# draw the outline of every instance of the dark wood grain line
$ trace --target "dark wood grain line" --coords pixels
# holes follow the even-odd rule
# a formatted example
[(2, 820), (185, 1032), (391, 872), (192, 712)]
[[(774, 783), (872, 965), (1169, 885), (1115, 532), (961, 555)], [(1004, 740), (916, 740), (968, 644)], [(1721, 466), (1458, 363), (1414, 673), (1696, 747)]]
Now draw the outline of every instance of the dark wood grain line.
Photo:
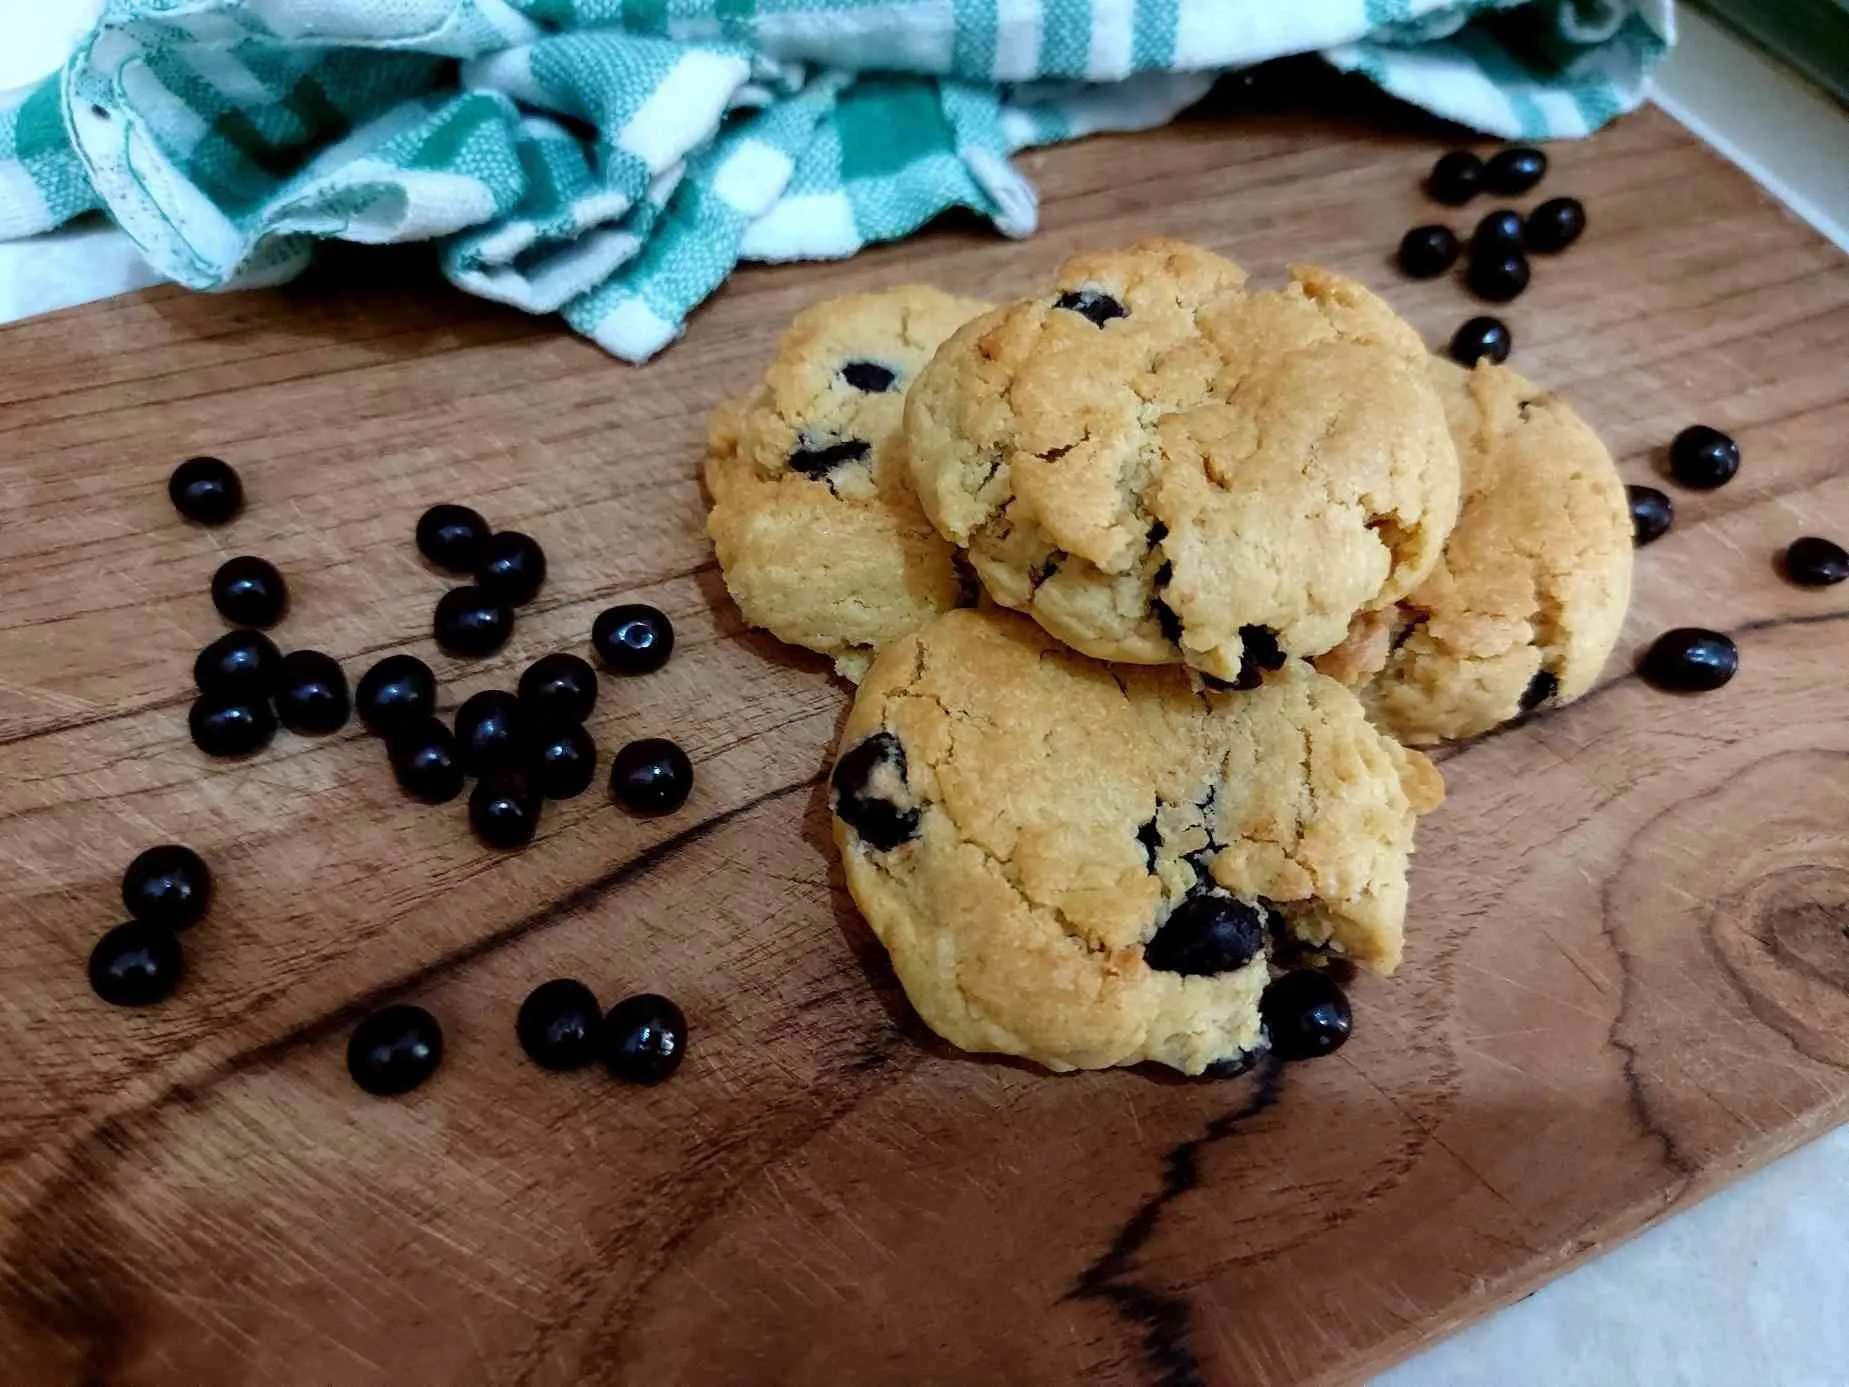
[(1136, 1255), (1154, 1235), (1168, 1205), (1200, 1185), (1199, 1156), (1209, 1147), (1233, 1135), (1242, 1123), (1275, 1104), (1281, 1095), (1284, 1063), (1269, 1051), (1261, 1057), (1253, 1073), (1253, 1090), (1243, 1105), (1210, 1121), (1201, 1135), (1173, 1147), (1164, 1158), (1162, 1184), (1121, 1227), (1108, 1248), (1078, 1276), (1064, 1300), (1106, 1300), (1141, 1331), (1140, 1349), (1158, 1387), (1205, 1387), (1200, 1364), (1191, 1344), (1189, 1303), (1185, 1298), (1127, 1279)]

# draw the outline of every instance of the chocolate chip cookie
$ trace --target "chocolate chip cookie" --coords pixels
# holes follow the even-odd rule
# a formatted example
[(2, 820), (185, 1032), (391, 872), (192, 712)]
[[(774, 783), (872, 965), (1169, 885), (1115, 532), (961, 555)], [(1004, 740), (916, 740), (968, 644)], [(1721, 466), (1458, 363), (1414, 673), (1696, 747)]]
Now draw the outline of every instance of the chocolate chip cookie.
[(952, 611), (884, 648), (864, 678), (845, 729), (830, 794), (848, 884), (920, 1015), (938, 1033), (963, 1049), (1017, 1054), (1058, 1070), (1158, 1061), (1189, 1073), (1238, 1061), (1267, 1045), (1259, 1010), (1271, 963), (1337, 956), (1384, 974), (1398, 965), (1415, 816), (1437, 806), (1443, 787), (1431, 763), (1373, 729), (1349, 690), (1297, 661), (1250, 693), (1215, 693), (1181, 670), (1106, 665), (1079, 656), (1022, 616), (990, 609)]
[(1296, 267), (1282, 289), (1250, 291), (1237, 265), (1189, 244), (1155, 241), (1067, 261), (1048, 290), (985, 314), (957, 330), (922, 374), (906, 400), (907, 447), (921, 505), (942, 534), (967, 550), (985, 589), (1002, 605), (1024, 611), (1067, 644), (1098, 658), (1144, 664), (1184, 662), (1224, 682), (1255, 683), (1261, 668), (1335, 647), (1358, 609), (1396, 602), (1430, 573), (1458, 511), (1458, 464), (1417, 334), (1362, 286), (1315, 267)]
[(1629, 597), (1634, 543), (1626, 491), (1606, 447), (1565, 401), (1506, 368), (1482, 363), (1473, 372), (1434, 357), (1428, 366), (1442, 398), (1461, 459), (1464, 499), (1460, 517), (1434, 573), (1401, 603), (1357, 618), (1344, 644), (1316, 661), (1319, 668), (1354, 686), (1376, 722), (1405, 742), (1423, 745), (1480, 734), (1524, 712), (1573, 700), (1590, 688), (1618, 638)]
[(789, 642), (832, 656), (842, 673), (856, 678), (875, 649), (958, 603), (962, 587), (950, 544), (936, 532), (917, 505), (897, 437), (905, 390), (945, 337), (986, 305), (919, 285), (828, 300), (803, 311), (786, 331), (759, 387), (716, 410), (709, 423), (704, 475), (712, 504), (707, 524), (729, 589), (747, 621)]

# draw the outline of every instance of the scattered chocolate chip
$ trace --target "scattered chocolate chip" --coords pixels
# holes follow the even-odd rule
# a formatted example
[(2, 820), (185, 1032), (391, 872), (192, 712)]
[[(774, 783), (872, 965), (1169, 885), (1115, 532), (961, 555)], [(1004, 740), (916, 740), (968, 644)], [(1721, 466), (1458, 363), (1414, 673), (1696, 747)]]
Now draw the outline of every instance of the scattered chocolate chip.
[(459, 756), (466, 773), (479, 777), (498, 767), (516, 763), (522, 746), (526, 727), (526, 712), (517, 696), (505, 690), (490, 689), (477, 692), (464, 702), (455, 715), (455, 734)]
[(1284, 1060), (1300, 1060), (1324, 1056), (1336, 1050), (1348, 1039), (1352, 1029), (1352, 1015), (1349, 1003), (1338, 984), (1322, 970), (1302, 969), (1284, 974), (1270, 984), (1261, 996), (1260, 1012), (1273, 1049)]
[(1646, 653), (1640, 665), (1641, 676), (1649, 683), (1662, 690), (1676, 692), (1703, 692), (1715, 690), (1728, 683), (1737, 671), (1738, 657), (1736, 644), (1727, 635), (1702, 628), (1675, 628), (1658, 637)]
[(443, 1035), (437, 1020), (422, 1007), (400, 1004), (383, 1008), (359, 1022), (349, 1040), (346, 1057), (349, 1074), (361, 1089), (376, 1096), (396, 1096), (413, 1090), (434, 1074), (443, 1057)]
[(418, 723), (434, 710), (436, 691), (435, 677), (428, 665), (416, 657), (406, 654), (395, 654), (382, 658), (362, 676), (355, 694), (355, 704), (366, 727), (376, 735), (388, 735), (393, 729)]
[(1576, 198), (1564, 197), (1546, 200), (1529, 213), (1525, 226), (1525, 241), (1530, 250), (1546, 254), (1560, 253), (1580, 238), (1586, 228), (1586, 214), (1583, 206)]
[(597, 675), (590, 664), (575, 654), (556, 652), (537, 659), (522, 673), (518, 682), (518, 696), (531, 721), (583, 723), (594, 707), (598, 694)]
[(324, 735), (338, 730), (345, 725), (352, 708), (346, 677), (338, 662), (321, 652), (301, 649), (282, 656), (280, 683), (274, 698), (280, 725), (299, 735)]
[(204, 525), (217, 526), (229, 521), (240, 511), (243, 503), (243, 492), (239, 476), (228, 464), (214, 457), (194, 457), (180, 464), (171, 475), (168, 486), (169, 497), (176, 510), (185, 518)]
[(281, 682), (282, 654), (270, 638), (257, 631), (240, 629), (228, 632), (210, 643), (196, 657), (193, 669), (195, 683), (200, 692), (225, 698), (260, 699), (270, 696)]
[(544, 798), (556, 801), (576, 797), (588, 788), (595, 774), (597, 750), (593, 739), (581, 724), (574, 722), (543, 723), (531, 736), (527, 754), (527, 762), (534, 784)]
[(1673, 522), (1673, 506), (1669, 497), (1659, 489), (1633, 484), (1626, 487), (1635, 545), (1640, 548), (1659, 538), (1670, 529)]
[(478, 585), (509, 606), (520, 606), (531, 600), (546, 580), (548, 566), (544, 551), (536, 541), (524, 533), (509, 530), (494, 533), (481, 546), (474, 574)]
[(523, 1002), (516, 1017), (516, 1036), (526, 1056), (545, 1069), (562, 1072), (583, 1067), (597, 1057), (603, 1020), (602, 1010), (593, 991), (579, 980), (560, 978), (538, 985)]
[(1448, 353), (1454, 361), (1467, 367), (1473, 367), (1484, 358), (1497, 365), (1506, 361), (1512, 349), (1512, 336), (1506, 324), (1500, 319), (1486, 315), (1471, 318), (1459, 327), (1451, 339)]
[(614, 1077), (635, 1083), (654, 1084), (669, 1078), (680, 1066), (685, 1056), (688, 1036), (686, 1018), (678, 1006), (664, 996), (645, 994), (624, 999), (612, 1007), (602, 1023), (601, 1041), (605, 1065)]
[(394, 729), (388, 743), (389, 757), (397, 783), (409, 795), (425, 803), (440, 804), (454, 799), (462, 792), (465, 776), (455, 739), (449, 728), (434, 716), (429, 716), (409, 725)]
[(1849, 578), (1849, 553), (1840, 545), (1822, 537), (1808, 536), (1794, 541), (1787, 549), (1784, 558), (1784, 571), (1791, 581), (1803, 586), (1818, 587), (1834, 585)]
[(189, 731), (194, 744), (207, 755), (224, 758), (248, 756), (268, 745), (277, 727), (276, 716), (267, 698), (258, 695), (247, 700), (239, 696), (208, 694), (195, 701), (189, 713)]
[(1435, 162), (1427, 182), (1428, 192), (1434, 200), (1447, 205), (1458, 206), (1468, 202), (1482, 189), (1484, 178), (1484, 164), (1480, 157), (1471, 152), (1459, 150), (1446, 153)]
[(134, 919), (105, 932), (93, 948), (88, 961), (88, 977), (95, 995), (111, 1005), (127, 1007), (154, 1005), (172, 995), (184, 972), (183, 952), (177, 936), (167, 927)]
[(606, 667), (616, 673), (630, 676), (651, 673), (664, 666), (673, 651), (675, 638), (672, 623), (665, 613), (647, 604), (632, 603), (614, 606), (601, 612), (594, 621), (591, 637), (592, 647)]
[(543, 797), (524, 770), (513, 766), (500, 766), (488, 772), (477, 784), (468, 801), (468, 814), (471, 826), (479, 840), (491, 847), (508, 850), (524, 846), (533, 839), (540, 817)]
[(1548, 168), (1548, 159), (1540, 150), (1529, 147), (1515, 147), (1499, 151), (1486, 162), (1483, 169), (1483, 184), (1490, 191), (1499, 195), (1518, 196), (1529, 191), (1541, 182)]
[(197, 852), (181, 844), (166, 844), (147, 849), (135, 857), (125, 871), (121, 885), (121, 898), (130, 915), (145, 923), (176, 931), (191, 926), (203, 916), (212, 894), (212, 877), (209, 868)]
[(485, 656), (501, 649), (513, 631), (514, 617), (511, 607), (496, 594), (479, 585), (465, 585), (449, 590), (439, 600), (433, 612), (432, 631), (438, 646), (449, 654), (473, 658)]
[(1427, 225), (1410, 229), (1403, 236), (1398, 249), (1398, 263), (1405, 274), (1416, 279), (1433, 278), (1448, 271), (1457, 260), (1460, 248), (1456, 235), (1447, 227), (1440, 225)]
[(441, 503), (427, 509), (416, 524), (415, 537), (418, 549), (430, 563), (441, 569), (458, 574), (472, 573), (492, 532), (488, 522), (476, 511), (460, 505)]
[(1471, 291), (1479, 297), (1492, 302), (1507, 302), (1519, 296), (1528, 287), (1531, 272), (1528, 260), (1518, 249), (1492, 248), (1480, 254), (1473, 252), (1466, 274), (1466, 281)]
[(1470, 246), (1473, 257), (1522, 251), (1524, 242), (1524, 224), (1521, 215), (1512, 209), (1501, 209), (1487, 214), (1479, 220), (1472, 234)]
[(1672, 442), (1670, 452), (1670, 471), (1673, 478), (1682, 485), (1697, 490), (1712, 490), (1730, 481), (1737, 472), (1741, 459), (1740, 448), (1731, 437), (1707, 425), (1696, 424), (1682, 430)]
[(226, 620), (238, 626), (265, 628), (272, 626), (281, 618), (287, 606), (288, 592), (284, 578), (274, 565), (257, 556), (239, 556), (228, 560), (217, 569), (211, 582), (211, 594), (215, 607)]
[(614, 801), (634, 814), (652, 816), (671, 813), (682, 807), (693, 788), (694, 772), (691, 760), (677, 744), (663, 738), (646, 738), (631, 742), (620, 748), (613, 758), (609, 783)]

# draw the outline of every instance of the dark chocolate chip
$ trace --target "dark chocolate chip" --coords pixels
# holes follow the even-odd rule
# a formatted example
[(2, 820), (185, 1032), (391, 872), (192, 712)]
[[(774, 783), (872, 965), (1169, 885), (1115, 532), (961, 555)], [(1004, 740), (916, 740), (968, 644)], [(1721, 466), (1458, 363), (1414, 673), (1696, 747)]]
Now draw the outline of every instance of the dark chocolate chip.
[(853, 389), (867, 393), (883, 393), (891, 389), (897, 380), (896, 373), (884, 366), (868, 361), (851, 361), (841, 368), (841, 377)]
[(849, 440), (820, 447), (803, 446), (790, 456), (788, 464), (792, 471), (809, 478), (821, 478), (837, 467), (867, 458), (871, 447), (865, 440)]
[(1849, 551), (1832, 541), (1818, 536), (1805, 536), (1794, 541), (1788, 546), (1783, 559), (1783, 569), (1789, 580), (1802, 586), (1815, 587), (1831, 586), (1849, 578)]
[(1154, 873), (1161, 841), (1156, 817), (1153, 816), (1137, 829), (1137, 839), (1144, 849), (1148, 871)]
[(1268, 912), (1264, 907), (1216, 892), (1205, 892), (1182, 900), (1144, 947), (1145, 962), (1153, 969), (1188, 976), (1209, 976), (1237, 970), (1261, 955), (1264, 947)]
[(1062, 293), (1055, 303), (1054, 307), (1076, 312), (1101, 328), (1110, 320), (1128, 316), (1128, 311), (1119, 301), (1097, 290), (1085, 289)]
[(1042, 562), (1030, 568), (1029, 573), (1030, 585), (1036, 589), (1045, 582), (1057, 574), (1065, 557), (1064, 551), (1052, 550)]
[(1519, 703), (1520, 711), (1524, 713), (1531, 712), (1553, 698), (1559, 691), (1559, 681), (1557, 675), (1550, 670), (1542, 669), (1535, 674), (1521, 696)]
[(883, 766), (891, 768), (902, 783), (908, 775), (903, 745), (891, 732), (879, 731), (841, 755), (830, 778), (834, 796), (833, 812), (873, 848), (888, 852), (917, 836), (921, 817), (917, 808), (899, 806), (879, 796), (872, 788), (873, 775)]

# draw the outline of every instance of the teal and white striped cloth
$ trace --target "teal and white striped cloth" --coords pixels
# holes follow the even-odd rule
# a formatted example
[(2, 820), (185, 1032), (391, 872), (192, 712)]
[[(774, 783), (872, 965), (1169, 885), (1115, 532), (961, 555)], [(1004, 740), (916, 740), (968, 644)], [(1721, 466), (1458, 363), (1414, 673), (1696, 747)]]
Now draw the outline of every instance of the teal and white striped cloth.
[(91, 210), (106, 210), (165, 276), (199, 289), (274, 283), (301, 271), (319, 237), (370, 243), (439, 239), (446, 274), (465, 290), (536, 312), (556, 312), (616, 355), (639, 362), (663, 348), (740, 260), (831, 259), (910, 232), (949, 207), (971, 208), (1014, 237), (1035, 229), (1037, 196), (1010, 156), (1028, 146), (1163, 123), (1204, 94), (1218, 73), (1282, 55), (1312, 51), (1410, 101), (1493, 135), (1529, 139), (1582, 135), (1641, 102), (1646, 74), (1673, 39), (1673, 0), (109, 0), (104, 16), (55, 79), (0, 104), (0, 240), (38, 233)]

